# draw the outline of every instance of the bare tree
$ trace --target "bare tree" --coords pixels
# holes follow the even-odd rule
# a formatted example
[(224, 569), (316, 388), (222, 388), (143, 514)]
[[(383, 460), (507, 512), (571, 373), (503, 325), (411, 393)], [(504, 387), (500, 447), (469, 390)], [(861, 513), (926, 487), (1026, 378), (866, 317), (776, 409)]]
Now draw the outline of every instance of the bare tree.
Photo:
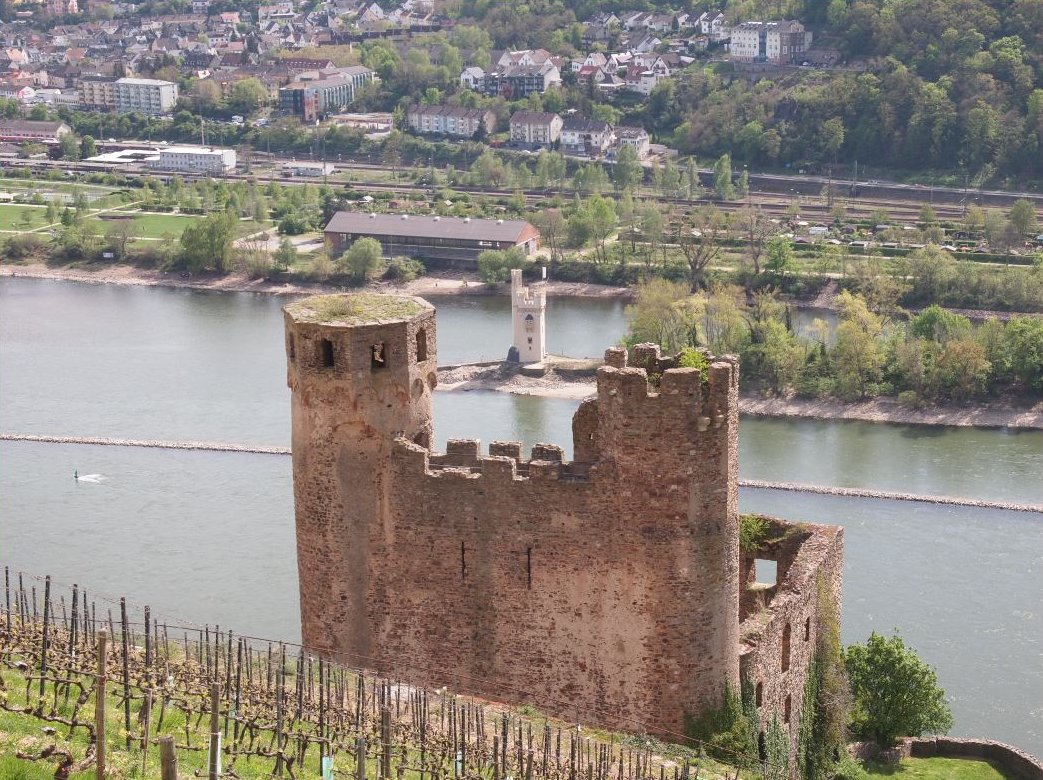
[(711, 205), (697, 211), (692, 222), (681, 221), (676, 228), (675, 240), (686, 259), (689, 269), (689, 285), (693, 292), (706, 286), (706, 271), (710, 264), (719, 256), (721, 249), (720, 243), (728, 230), (728, 221), (725, 215)]
[(745, 242), (744, 257), (752, 266), (754, 278), (762, 272), (761, 260), (764, 254), (766, 241), (775, 231), (775, 226), (763, 213), (759, 208), (751, 206), (743, 211), (739, 218), (739, 226)]

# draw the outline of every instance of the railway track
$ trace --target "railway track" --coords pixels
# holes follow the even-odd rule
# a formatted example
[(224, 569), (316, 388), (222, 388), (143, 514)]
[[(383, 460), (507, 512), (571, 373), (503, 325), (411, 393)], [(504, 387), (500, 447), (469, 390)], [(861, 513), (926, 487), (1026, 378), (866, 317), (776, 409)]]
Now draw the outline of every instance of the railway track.
[[(726, 213), (738, 213), (750, 207), (757, 207), (770, 218), (796, 218), (811, 222), (828, 223), (833, 221), (832, 209), (821, 195), (785, 195), (773, 192), (755, 191), (741, 201), (718, 201), (706, 198), (694, 199), (677, 198), (653, 193), (642, 193), (641, 198), (681, 209), (691, 209), (711, 205)], [(844, 215), (847, 220), (864, 221), (886, 213), (888, 223), (909, 226), (918, 222), (923, 201), (883, 197), (847, 197), (836, 194), (835, 201), (844, 205)], [(152, 171), (139, 164), (122, 164), (54, 161), (50, 160), (11, 160), (4, 163), (8, 167), (35, 170), (59, 170), (77, 173), (121, 173), (126, 175), (169, 176)], [(177, 176), (184, 180), (221, 179), (262, 183), (276, 181), (285, 186), (300, 186), (317, 183), (314, 179), (292, 178), (255, 173), (231, 172), (216, 176), (207, 173), (179, 172)], [(434, 195), (432, 186), (406, 183), (370, 182), (350, 179), (333, 183), (364, 192), (375, 192)], [(554, 190), (527, 189), (520, 191), (528, 206), (536, 206), (557, 196), (570, 197), (575, 193), (570, 189)], [(453, 186), (453, 191), (475, 196), (498, 197), (512, 197), (518, 190), (470, 186)], [(962, 220), (964, 212), (962, 204), (934, 203), (933, 207), (937, 220), (951, 222)], [(351, 176), (353, 171), (385, 171), (385, 167), (364, 163), (334, 164), (334, 177)]]

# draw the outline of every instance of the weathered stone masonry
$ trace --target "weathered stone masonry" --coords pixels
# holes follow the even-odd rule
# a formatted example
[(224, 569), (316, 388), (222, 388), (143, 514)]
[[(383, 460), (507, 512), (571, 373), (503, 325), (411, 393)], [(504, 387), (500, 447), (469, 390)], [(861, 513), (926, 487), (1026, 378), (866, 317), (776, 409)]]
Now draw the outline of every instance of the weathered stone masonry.
[(809, 527), (787, 565), (795, 585), (781, 579), (754, 632), (748, 615), (740, 633), (740, 599), (750, 562), (739, 562), (737, 502), (737, 365), (734, 358), (712, 359), (707, 372), (677, 367), (650, 344), (635, 348), (630, 367), (624, 350), (609, 350), (597, 376), (597, 395), (583, 402), (573, 420), (574, 462), (564, 462), (560, 447), (538, 444), (526, 460), (518, 444), (493, 442), (484, 456), (477, 441), (450, 441), (445, 454), (430, 453), (436, 344), (434, 310), (422, 300), (410, 298), (408, 317), (320, 321), (306, 301), (286, 307), (288, 382), (293, 393), (293, 454), (303, 638), (312, 649), (341, 653), (347, 661), (435, 685), (445, 684), (507, 702), (531, 702), (547, 711), (601, 725), (680, 737), (686, 715), (720, 704), (726, 684), (738, 691), (740, 668), (769, 684), (763, 706), (778, 707), (791, 695), (791, 733), (795, 735), (807, 656), (792, 640), (790, 669), (777, 675), (771, 668), (783, 620), (816, 619), (817, 569), (836, 562), (835, 585), (839, 587), (840, 530)]

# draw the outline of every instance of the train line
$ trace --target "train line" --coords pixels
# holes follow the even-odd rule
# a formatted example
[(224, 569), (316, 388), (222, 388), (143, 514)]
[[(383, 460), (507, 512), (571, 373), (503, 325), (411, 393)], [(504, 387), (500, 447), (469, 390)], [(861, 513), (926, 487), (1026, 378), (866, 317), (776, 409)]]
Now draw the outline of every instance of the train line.
[[(720, 201), (708, 198), (688, 199), (653, 193), (642, 194), (640, 198), (682, 209), (692, 209), (711, 205), (726, 213), (737, 213), (754, 206), (770, 218), (796, 219), (827, 224), (834, 220), (833, 210), (822, 195), (786, 195), (775, 192), (755, 191), (742, 200)], [(168, 178), (175, 175), (184, 180), (217, 179), (254, 182), (260, 185), (273, 180), (285, 186), (299, 186), (316, 183), (316, 179), (278, 176), (271, 172), (229, 172), (217, 176), (203, 172), (182, 172), (167, 174), (152, 171), (139, 164), (125, 164), (115, 167), (110, 163), (71, 162), (46, 160), (10, 160), (3, 164), (14, 168), (43, 169), (58, 169), (74, 173), (110, 173)], [(842, 205), (845, 220), (863, 221), (886, 214), (887, 222), (910, 226), (919, 221), (924, 201), (899, 199), (888, 197), (844, 196), (842, 185), (837, 185), (834, 203)], [(394, 193), (433, 196), (437, 188), (429, 185), (344, 179), (355, 171), (387, 171), (386, 167), (364, 163), (335, 163), (331, 176), (337, 178), (332, 184), (370, 193)], [(471, 196), (496, 197), (510, 197), (520, 192), (529, 207), (538, 206), (557, 196), (573, 196), (572, 189), (530, 189), (518, 190), (457, 184), (449, 189)], [(962, 204), (934, 203), (932, 207), (937, 220), (952, 222), (959, 221), (965, 215)], [(914, 189), (913, 194), (921, 196), (927, 193)]]

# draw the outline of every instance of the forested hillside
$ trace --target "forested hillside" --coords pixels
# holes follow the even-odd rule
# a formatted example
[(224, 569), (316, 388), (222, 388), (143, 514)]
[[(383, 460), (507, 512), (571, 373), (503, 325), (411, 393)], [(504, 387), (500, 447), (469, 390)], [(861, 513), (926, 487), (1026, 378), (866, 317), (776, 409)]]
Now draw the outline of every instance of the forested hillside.
[[(736, 0), (724, 6), (728, 20), (798, 18), (815, 32), (814, 47), (838, 48), (843, 58), (838, 68), (793, 70), (752, 82), (734, 73), (719, 51), (695, 63), (670, 82), (659, 85), (649, 101), (621, 107), (623, 120), (641, 121), (661, 139), (674, 144), (684, 153), (708, 156), (729, 152), (738, 160), (758, 167), (794, 164), (854, 163), (894, 169), (934, 169), (959, 185), (1043, 177), (1043, 0)], [(502, 0), (450, 0), (449, 11), (486, 29), (496, 47), (544, 47), (557, 54), (583, 53), (580, 22), (596, 12), (678, 7), (667, 2), (608, 0), (535, 0), (525, 3)]]

